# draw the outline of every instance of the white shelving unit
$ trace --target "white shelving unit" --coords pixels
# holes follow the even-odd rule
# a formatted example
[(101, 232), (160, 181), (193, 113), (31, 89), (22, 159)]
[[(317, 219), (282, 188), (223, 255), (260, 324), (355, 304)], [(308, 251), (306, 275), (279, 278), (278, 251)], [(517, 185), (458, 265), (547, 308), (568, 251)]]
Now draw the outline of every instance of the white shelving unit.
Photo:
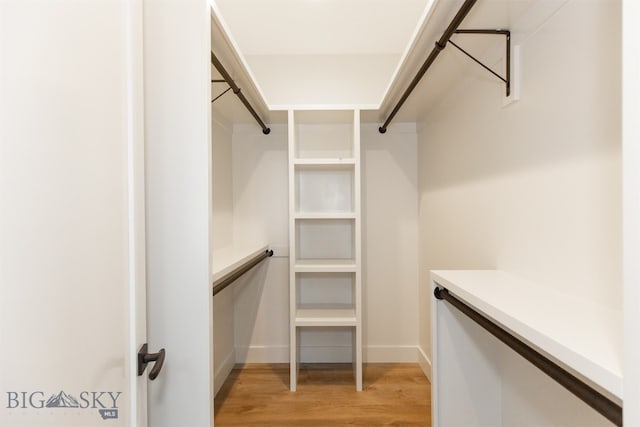
[(349, 328), (353, 338), (352, 354), (356, 389), (362, 391), (361, 223), (360, 202), (360, 119), (358, 110), (343, 111), (288, 111), (289, 136), (290, 283), (290, 389), (296, 391), (300, 349), (300, 336), (304, 329), (323, 327)]
[[(606, 306), (576, 298), (501, 271), (490, 270), (431, 271), (432, 287), (442, 286), (460, 300), (556, 363), (618, 404), (622, 404), (622, 313)], [(432, 411), (434, 425), (501, 425), (500, 414), (502, 381), (500, 369), (496, 369), (499, 349), (490, 345), (482, 337), (487, 334), (445, 302), (433, 299), (432, 311), (433, 342)], [(465, 372), (468, 376), (461, 376), (459, 372)]]

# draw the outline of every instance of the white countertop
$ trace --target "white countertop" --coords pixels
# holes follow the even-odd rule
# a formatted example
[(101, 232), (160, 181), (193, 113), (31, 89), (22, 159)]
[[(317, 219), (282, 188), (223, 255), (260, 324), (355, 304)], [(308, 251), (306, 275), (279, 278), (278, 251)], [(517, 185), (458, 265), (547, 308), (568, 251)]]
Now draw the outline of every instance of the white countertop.
[(595, 385), (618, 399), (622, 400), (622, 387), (623, 321), (622, 312), (592, 301), (583, 300), (497, 270), (433, 270), (431, 274), (432, 281), (446, 288), (456, 297), (483, 314), (587, 382)]

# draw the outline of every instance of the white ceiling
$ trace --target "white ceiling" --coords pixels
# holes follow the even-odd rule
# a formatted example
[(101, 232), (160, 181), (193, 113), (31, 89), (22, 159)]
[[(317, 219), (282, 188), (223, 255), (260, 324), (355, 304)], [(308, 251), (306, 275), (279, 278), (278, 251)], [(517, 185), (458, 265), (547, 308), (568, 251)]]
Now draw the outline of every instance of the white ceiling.
[[(218, 17), (261, 96), (271, 110), (331, 108), (361, 108), (364, 121), (382, 122), (427, 56), (459, 7), (463, 0), (210, 0), (214, 13)], [(504, 85), (455, 49), (445, 49), (415, 89), (394, 120), (411, 122), (422, 118), (465, 76), (494, 80), (496, 87), (496, 97), (500, 103)], [(568, 0), (479, 0), (464, 21), (460, 28), (504, 28), (512, 30), (512, 44), (522, 43), (522, 35), (531, 33)], [(469, 51), (502, 74), (504, 66), (493, 56), (504, 49), (504, 40), (500, 37), (456, 35), (456, 39)]]
[(214, 0), (229, 28), (238, 46), (244, 55), (330, 55), (353, 54), (401, 54), (409, 42), (429, 0)]
[(304, 108), (374, 108), (379, 105), (408, 49), (434, 0), (211, 0), (213, 8), (239, 52), (265, 101), (271, 109)]

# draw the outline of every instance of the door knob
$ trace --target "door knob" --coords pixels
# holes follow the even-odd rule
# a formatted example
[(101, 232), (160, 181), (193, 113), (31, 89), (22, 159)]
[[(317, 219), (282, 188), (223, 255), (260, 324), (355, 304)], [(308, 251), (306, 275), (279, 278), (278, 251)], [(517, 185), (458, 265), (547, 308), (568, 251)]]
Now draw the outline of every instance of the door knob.
[(138, 353), (138, 376), (141, 376), (144, 372), (148, 363), (154, 362), (154, 366), (149, 373), (149, 380), (155, 380), (162, 368), (165, 358), (165, 349), (163, 348), (157, 353), (148, 353), (148, 345), (146, 342), (140, 349)]

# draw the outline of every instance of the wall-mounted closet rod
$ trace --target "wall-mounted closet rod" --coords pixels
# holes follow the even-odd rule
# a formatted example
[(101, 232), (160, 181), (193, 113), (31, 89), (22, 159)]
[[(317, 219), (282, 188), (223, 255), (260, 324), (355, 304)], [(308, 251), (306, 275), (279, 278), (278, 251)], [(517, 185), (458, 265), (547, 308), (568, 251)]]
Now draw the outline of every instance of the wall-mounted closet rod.
[(220, 292), (228, 286), (245, 273), (250, 270), (256, 265), (265, 259), (273, 255), (273, 250), (267, 250), (264, 252), (259, 254), (224, 276), (213, 282), (213, 296)]
[(445, 287), (435, 287), (434, 296), (439, 300), (445, 300), (475, 322), (557, 382), (617, 426), (622, 426), (622, 407), (605, 396), (530, 346), (455, 297)]
[(211, 50), (211, 62), (222, 76), (224, 80), (228, 83), (231, 88), (254, 118), (262, 128), (262, 132), (266, 135), (270, 133), (270, 129), (262, 120), (243, 94), (241, 93), (241, 89), (239, 88), (213, 52)]
[(388, 126), (411, 93), (442, 50), (446, 47), (448, 41), (474, 5), (477, 0), (465, 0), (464, 2), (438, 41), (435, 42), (435, 46), (397, 103), (382, 126), (379, 127), (379, 133), (385, 133)]

